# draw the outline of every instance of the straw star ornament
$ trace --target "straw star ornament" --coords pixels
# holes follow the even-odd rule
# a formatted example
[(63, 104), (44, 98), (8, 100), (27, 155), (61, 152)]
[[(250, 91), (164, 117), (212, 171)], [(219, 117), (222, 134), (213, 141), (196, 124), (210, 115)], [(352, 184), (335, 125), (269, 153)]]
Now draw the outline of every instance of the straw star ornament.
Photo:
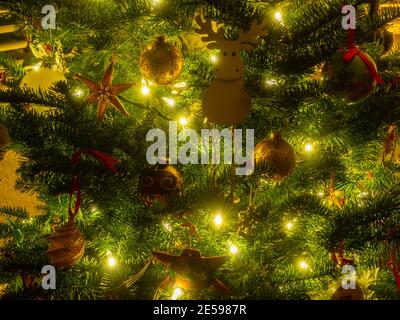
[(110, 104), (115, 108), (127, 116), (130, 115), (129, 114), (117, 96), (122, 92), (132, 87), (134, 83), (112, 84), (113, 79), (114, 67), (114, 62), (113, 60), (106, 70), (100, 83), (98, 83), (85, 77), (81, 75), (77, 74), (74, 78), (82, 82), (85, 86), (89, 88), (92, 92), (87, 99), (87, 103), (91, 104), (98, 102), (98, 114), (97, 121), (101, 121), (103, 119), (105, 112), (107, 108)]

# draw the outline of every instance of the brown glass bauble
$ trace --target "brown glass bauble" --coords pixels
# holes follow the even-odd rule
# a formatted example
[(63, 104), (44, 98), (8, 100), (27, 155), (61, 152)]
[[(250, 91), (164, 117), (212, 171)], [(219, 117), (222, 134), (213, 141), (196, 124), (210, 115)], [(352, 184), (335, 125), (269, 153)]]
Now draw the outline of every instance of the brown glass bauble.
[(48, 251), (47, 251), (51, 264), (56, 267), (60, 270), (69, 268), (76, 264), (80, 260), (84, 253), (84, 239), (76, 225), (75, 221), (71, 220), (56, 230), (52, 235), (48, 237), (49, 247)]
[(331, 300), (364, 300), (364, 293), (362, 289), (358, 286), (357, 285), (355, 289), (348, 288), (350, 289), (345, 289), (341, 286), (339, 286), (334, 292), (331, 297)]
[(296, 161), (294, 150), (290, 144), (281, 138), (280, 134), (276, 133), (270, 138), (266, 138), (256, 145), (254, 153), (255, 157), (256, 170), (266, 175), (271, 179), (275, 181), (280, 181), (290, 175), (295, 167)]
[(168, 43), (165, 36), (161, 36), (152, 44), (145, 48), (141, 55), (139, 63), (140, 69), (145, 79), (153, 82), (159, 85), (167, 85), (173, 83), (180, 75), (183, 68), (184, 60), (179, 50), (172, 44)]
[(142, 173), (139, 179), (139, 193), (144, 200), (147, 205), (152, 206), (154, 202), (160, 202), (166, 205), (168, 204), (168, 197), (172, 194), (180, 193), (183, 189), (183, 181), (182, 177), (176, 168), (170, 165), (158, 165), (160, 166), (153, 167), (146, 170)]

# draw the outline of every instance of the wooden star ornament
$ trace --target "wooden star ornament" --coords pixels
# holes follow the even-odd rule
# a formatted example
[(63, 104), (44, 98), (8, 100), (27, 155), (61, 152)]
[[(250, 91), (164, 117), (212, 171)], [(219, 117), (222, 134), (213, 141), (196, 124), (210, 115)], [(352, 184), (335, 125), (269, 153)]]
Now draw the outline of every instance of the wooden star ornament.
[(201, 256), (200, 251), (193, 249), (184, 249), (179, 256), (172, 255), (168, 253), (154, 251), (153, 256), (161, 263), (169, 269), (169, 276), (164, 280), (160, 286), (161, 291), (168, 285), (172, 285), (188, 291), (198, 291), (212, 286), (216, 289), (230, 295), (230, 290), (221, 282), (218, 279), (215, 275), (216, 270), (224, 264), (229, 258), (229, 256), (225, 256), (205, 257)]
[(89, 88), (92, 92), (87, 99), (87, 103), (91, 104), (98, 102), (98, 115), (97, 120), (100, 121), (102, 120), (107, 107), (111, 104), (115, 108), (127, 116), (130, 115), (118, 98), (117, 95), (133, 86), (133, 83), (112, 84), (113, 79), (114, 67), (114, 62), (113, 60), (106, 70), (100, 83), (98, 83), (85, 77), (81, 75), (77, 74), (74, 78), (82, 82), (85, 86)]

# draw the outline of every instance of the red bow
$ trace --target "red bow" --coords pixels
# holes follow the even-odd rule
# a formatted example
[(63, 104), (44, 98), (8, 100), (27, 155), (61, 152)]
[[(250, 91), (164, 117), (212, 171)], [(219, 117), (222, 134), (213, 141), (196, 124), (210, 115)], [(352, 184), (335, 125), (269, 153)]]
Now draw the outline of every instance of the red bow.
[(370, 73), (377, 82), (378, 84), (382, 84), (384, 83), (373, 64), (354, 44), (354, 29), (349, 29), (348, 32), (348, 51), (344, 54), (343, 59), (345, 62), (349, 62), (353, 60), (356, 55), (360, 57), (367, 67)]

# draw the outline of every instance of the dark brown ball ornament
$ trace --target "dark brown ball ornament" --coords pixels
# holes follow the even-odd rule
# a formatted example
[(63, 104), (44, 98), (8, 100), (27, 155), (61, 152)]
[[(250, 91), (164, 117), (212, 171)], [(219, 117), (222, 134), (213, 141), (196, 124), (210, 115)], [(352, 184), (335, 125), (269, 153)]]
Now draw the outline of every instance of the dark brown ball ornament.
[(339, 286), (334, 292), (331, 297), (331, 300), (364, 300), (364, 293), (362, 289), (358, 286), (357, 285), (355, 289), (345, 289), (341, 286)]
[(84, 239), (76, 225), (74, 220), (70, 220), (65, 224), (55, 231), (52, 235), (48, 237), (49, 247), (47, 252), (52, 265), (56, 267), (60, 270), (66, 269), (71, 267), (80, 260), (84, 253)]
[(170, 165), (158, 165), (160, 166), (153, 167), (146, 170), (142, 173), (139, 179), (139, 192), (141, 196), (147, 205), (151, 206), (156, 203), (162, 206), (167, 206), (169, 202), (168, 203), (168, 198), (170, 195), (180, 193), (183, 189), (183, 180), (180, 174), (177, 169)]
[(139, 63), (140, 69), (145, 79), (153, 82), (159, 85), (167, 85), (173, 83), (180, 75), (183, 68), (184, 60), (179, 50), (173, 45), (167, 42), (166, 36), (160, 36), (154, 43), (150, 45), (142, 52)]
[(256, 170), (264, 174), (269, 178), (275, 181), (280, 181), (290, 175), (294, 169), (296, 164), (295, 154), (291, 145), (281, 138), (280, 133), (276, 133), (270, 138), (266, 138), (256, 145), (254, 153), (255, 157)]

